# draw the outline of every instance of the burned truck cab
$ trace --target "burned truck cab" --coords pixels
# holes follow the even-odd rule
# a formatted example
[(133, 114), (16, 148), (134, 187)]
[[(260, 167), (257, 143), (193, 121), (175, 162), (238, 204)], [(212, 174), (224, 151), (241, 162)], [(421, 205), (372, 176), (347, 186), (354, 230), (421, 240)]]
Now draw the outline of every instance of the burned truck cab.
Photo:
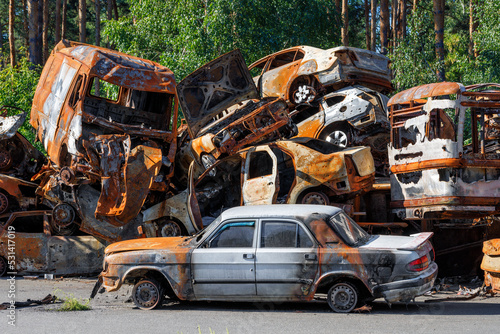
[(500, 213), (500, 86), (496, 84), (483, 84), (465, 87), (461, 83), (443, 82), (415, 87), (397, 94), (390, 99), (388, 103), (391, 128), (391, 140), (388, 152), (391, 171), (391, 207), (400, 218), (409, 220), (436, 219), (477, 218)]
[(176, 149), (178, 105), (174, 75), (169, 69), (151, 61), (135, 57), (104, 48), (63, 40), (55, 47), (45, 65), (38, 84), (31, 112), (31, 124), (37, 131), (37, 137), (43, 144), (51, 160), (50, 171), (45, 170), (40, 187), (44, 196), (79, 207), (78, 201), (71, 192), (55, 191), (58, 186), (71, 187), (90, 183), (95, 190), (101, 191), (88, 196), (98, 197), (94, 218), (108, 220), (112, 225), (122, 226), (138, 215), (145, 202), (155, 202), (155, 198), (149, 198), (154, 191), (161, 193), (168, 191), (169, 181), (173, 174), (173, 165)]

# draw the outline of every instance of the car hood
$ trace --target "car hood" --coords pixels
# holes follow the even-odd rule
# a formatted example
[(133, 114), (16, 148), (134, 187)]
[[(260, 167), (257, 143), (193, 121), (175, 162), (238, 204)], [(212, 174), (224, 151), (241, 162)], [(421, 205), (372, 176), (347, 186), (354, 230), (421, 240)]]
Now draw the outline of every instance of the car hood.
[(405, 236), (381, 235), (371, 236), (367, 243), (358, 248), (365, 249), (388, 249), (411, 250), (415, 250), (421, 247), (433, 234), (432, 232), (426, 232)]
[(152, 250), (175, 250), (184, 249), (189, 250), (188, 241), (186, 240), (190, 238), (183, 236), (185, 237), (172, 237), (150, 238), (135, 239), (123, 241), (111, 244), (105, 250), (105, 254), (107, 255), (112, 253), (116, 253), (129, 251)]
[(239, 102), (250, 99), (256, 99), (260, 97), (241, 53), (239, 50), (234, 50), (204, 65), (186, 77), (178, 84), (176, 88), (180, 104), (192, 138), (196, 138), (200, 130), (208, 126), (216, 116), (229, 107)]
[(24, 113), (12, 116), (0, 116), (0, 140), (10, 139), (15, 135), (17, 131), (22, 125), (26, 119), (27, 113)]

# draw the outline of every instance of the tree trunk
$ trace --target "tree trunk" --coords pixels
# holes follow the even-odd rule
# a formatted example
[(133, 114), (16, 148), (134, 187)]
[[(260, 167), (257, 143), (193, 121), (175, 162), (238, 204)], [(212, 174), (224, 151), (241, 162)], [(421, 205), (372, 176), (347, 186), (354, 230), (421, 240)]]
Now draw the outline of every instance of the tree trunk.
[(14, 33), (15, 17), (15, 2), (14, 0), (10, 0), (9, 3), (9, 37), (10, 59), (10, 63), (12, 67), (16, 67), (16, 60), (15, 39)]
[(0, 51), (2, 56), (0, 58), (0, 68), (4, 69), (5, 65), (4, 59), (3, 55), (5, 50), (4, 51), (3, 34), (3, 27), (2, 18), (0, 15)]
[[(101, 7), (100, 0), (95, 0), (95, 11), (96, 15), (95, 28), (95, 44), (96, 46), (100, 46), (101, 33), (100, 30), (101, 29), (100, 25), (100, 21)], [(95, 79), (97, 80), (94, 80), (95, 90), (96, 96), (99, 96), (100, 89), (99, 80)]]
[(388, 45), (389, 23), (389, 0), (381, 0), (380, 5), (380, 27), (381, 49), (381, 53), (385, 55), (388, 51)]
[(445, 81), (445, 72), (443, 64), (444, 60), (444, 10), (445, 0), (433, 0), (434, 20), (435, 37), (435, 41), (436, 57), (440, 63), (436, 72), (438, 81)]
[(79, 16), (79, 41), (82, 43), (86, 43), (86, 0), (79, 0), (79, 5), (78, 10)]
[(474, 39), (474, 33), (477, 29), (478, 25), (478, 21), (475, 13), (477, 4), (478, 4), (478, 0), (470, 0), (469, 6), (470, 11), (469, 16), (469, 57), (471, 60), (473, 56), (475, 59), (478, 55), (478, 51)]
[(415, 12), (418, 6), (419, 0), (413, 0), (413, 12)]
[(28, 59), (29, 57), (29, 49), (30, 45), (29, 40), (29, 21), (28, 17), (27, 0), (23, 0), (22, 2), (23, 10), (23, 14), (22, 12), (23, 18), (24, 40), (25, 48), (25, 54)]
[(406, 36), (407, 17), (406, 13), (407, 7), (407, 1), (405, 0), (400, 0), (400, 4), (399, 7), (400, 9), (399, 14), (400, 12), (399, 19), (399, 29), (398, 38), (403, 40)]
[(37, 51), (38, 64), (42, 65), (43, 61), (43, 4), (44, 0), (38, 0), (38, 24), (37, 43), (37, 47), (36, 51)]
[(365, 35), (366, 45), (366, 49), (370, 49), (371, 42), (370, 35), (370, 22), (369, 18), (370, 12), (370, 7), (369, 0), (365, 0), (365, 6), (364, 10), (365, 18)]
[(115, 16), (115, 20), (118, 20), (118, 13), (116, 0), (112, 0), (113, 4), (113, 8)]
[(397, 44), (396, 39), (397, 41), (397, 29), (398, 23), (397, 19), (398, 15), (398, 0), (392, 0), (391, 9), (391, 17), (392, 21), (391, 26), (391, 37), (390, 35), (392, 50), (396, 49)]
[(43, 0), (43, 38), (42, 36), (43, 44), (43, 63), (45, 63), (48, 58), (48, 54), (49, 50), (48, 45), (48, 36), (49, 16), (49, 0)]
[(341, 32), (342, 39), (342, 43), (345, 47), (349, 45), (348, 34), (348, 0), (342, 0), (342, 23), (343, 21)]
[(378, 0), (371, 0), (371, 43), (370, 50), (375, 51), (376, 49), (376, 32), (377, 12), (377, 4)]
[[(107, 19), (108, 21), (112, 19), (113, 1), (114, 0), (107, 0)], [(106, 42), (106, 47), (108, 48), (112, 48), (108, 40), (107, 44)]]
[(61, 0), (56, 0), (56, 4), (55, 23), (55, 43), (57, 44), (61, 39)]
[(61, 39), (63, 39), (66, 37), (67, 23), (67, 0), (63, 0), (62, 14), (62, 18), (61, 35)]
[(40, 63), (38, 56), (37, 44), (38, 30), (38, 0), (28, 0), (29, 27), (29, 58), (30, 62), (36, 65)]

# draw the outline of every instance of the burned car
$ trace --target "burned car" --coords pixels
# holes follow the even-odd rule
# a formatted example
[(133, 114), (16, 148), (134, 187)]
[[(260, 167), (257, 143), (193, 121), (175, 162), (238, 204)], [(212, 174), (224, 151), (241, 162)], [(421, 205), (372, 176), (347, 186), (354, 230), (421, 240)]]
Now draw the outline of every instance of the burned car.
[(28, 113), (19, 108), (11, 106), (2, 106), (0, 109), (0, 173), (11, 176), (21, 178), (24, 180), (29, 181), (33, 175), (37, 173), (46, 162), (45, 156), (37, 149), (18, 131), (25, 121)]
[(199, 178), (195, 179), (193, 163), (189, 172), (189, 184), (186, 190), (142, 212), (147, 236), (172, 236), (192, 234), (201, 229), (219, 215), (222, 209), (243, 205), (255, 205), (281, 203), (286, 204), (300, 203), (305, 204), (321, 204), (326, 205), (352, 198), (369, 190), (374, 182), (374, 162), (368, 147), (356, 147), (345, 149), (324, 141), (310, 138), (298, 138), (290, 140), (284, 140), (245, 149), (234, 155), (218, 161), (204, 172)]
[(437, 266), (433, 259), (433, 248), (428, 240), (433, 233), (421, 233), (410, 236), (369, 235), (345, 214), (341, 209), (329, 206), (307, 205), (273, 205), (258, 207), (237, 207), (225, 211), (206, 229), (192, 237), (154, 238), (126, 241), (113, 244), (106, 248), (103, 269), (100, 278), (106, 291), (117, 291), (124, 284), (133, 284), (132, 297), (135, 304), (140, 309), (160, 308), (165, 295), (172, 299), (189, 300), (249, 301), (272, 302), (295, 301), (311, 301), (317, 294), (328, 294), (328, 304), (334, 312), (350, 312), (365, 301), (381, 297), (390, 303), (398, 301), (407, 302), (431, 289), (437, 274)]
[[(266, 99), (258, 100), (259, 96), (240, 51), (234, 50), (206, 64), (189, 75), (180, 82), (177, 87), (177, 92), (185, 119), (190, 139), (189, 145), (191, 158), (206, 168), (222, 157), (232, 155), (244, 147), (288, 137), (296, 133), (287, 112), (287, 104), (282, 99)], [(187, 172), (187, 162), (183, 171)], [(179, 161), (185, 160), (180, 156)]]
[(400, 218), (412, 220), (429, 219), (477, 218), (500, 213), (500, 146), (497, 123), (500, 112), (500, 84), (482, 84), (466, 87), (459, 83), (444, 82), (415, 87), (394, 95), (388, 102), (391, 127), (391, 141), (389, 149), (389, 160), (391, 168), (391, 206)]
[(344, 46), (325, 50), (308, 46), (297, 46), (267, 56), (253, 63), (249, 67), (262, 97), (279, 97), (294, 105), (311, 102), (317, 97), (319, 92), (323, 90), (327, 93), (348, 86), (358, 84), (386, 94), (394, 89), (391, 83), (392, 75), (389, 67), (390, 59), (378, 53), (366, 50)]
[(87, 235), (69, 236), (59, 236), (51, 223), (51, 210), (39, 210), (37, 211), (24, 211), (0, 215), (0, 277), (7, 272), (15, 272), (19, 275), (25, 275), (51, 273), (58, 275), (87, 275), (99, 272), (102, 262), (103, 253), (105, 245), (92, 236)]
[(324, 96), (309, 104), (299, 106), (289, 114), (298, 129), (298, 137), (309, 137), (322, 139), (342, 147), (355, 146), (370, 146), (374, 157), (378, 174), (386, 177), (388, 168), (387, 148), (390, 138), (390, 127), (386, 112), (388, 98), (383, 94), (365, 87), (356, 85), (340, 89)]
[(0, 174), (0, 215), (7, 212), (21, 210), (26, 210), (36, 208), (39, 203), (39, 201), (36, 195), (37, 184), (7, 175)]
[[(41, 197), (50, 197), (55, 204), (67, 204), (82, 215), (89, 214), (82, 219), (88, 224), (87, 232), (104, 236), (105, 223), (111, 227), (122, 227), (137, 217), (143, 206), (163, 200), (169, 189), (169, 181), (173, 174), (173, 165), (176, 149), (178, 104), (175, 89), (176, 85), (174, 75), (169, 69), (153, 62), (104, 48), (63, 40), (55, 47), (45, 65), (39, 81), (32, 106), (30, 123), (37, 131), (37, 136), (48, 153), (51, 165), (36, 176), (40, 183)], [(95, 204), (93, 211), (80, 209), (83, 204), (77, 201), (83, 197)], [(91, 187), (80, 187), (90, 183)]]

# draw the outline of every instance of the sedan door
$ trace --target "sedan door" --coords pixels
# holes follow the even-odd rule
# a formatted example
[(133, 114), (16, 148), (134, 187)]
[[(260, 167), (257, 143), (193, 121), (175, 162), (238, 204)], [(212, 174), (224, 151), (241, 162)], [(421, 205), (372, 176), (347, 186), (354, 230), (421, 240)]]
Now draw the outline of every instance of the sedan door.
[(194, 292), (196, 300), (232, 300), (251, 299), (256, 297), (255, 274), (255, 240), (256, 222), (249, 220), (232, 220), (223, 224), (193, 251), (191, 265)]
[(256, 253), (256, 271), (257, 293), (259, 297), (269, 297), (273, 296), (286, 298), (289, 300), (300, 299), (310, 294), (310, 289), (318, 273), (318, 249), (311, 236), (299, 222), (272, 219), (274, 220), (262, 220), (261, 225), (260, 241)]

